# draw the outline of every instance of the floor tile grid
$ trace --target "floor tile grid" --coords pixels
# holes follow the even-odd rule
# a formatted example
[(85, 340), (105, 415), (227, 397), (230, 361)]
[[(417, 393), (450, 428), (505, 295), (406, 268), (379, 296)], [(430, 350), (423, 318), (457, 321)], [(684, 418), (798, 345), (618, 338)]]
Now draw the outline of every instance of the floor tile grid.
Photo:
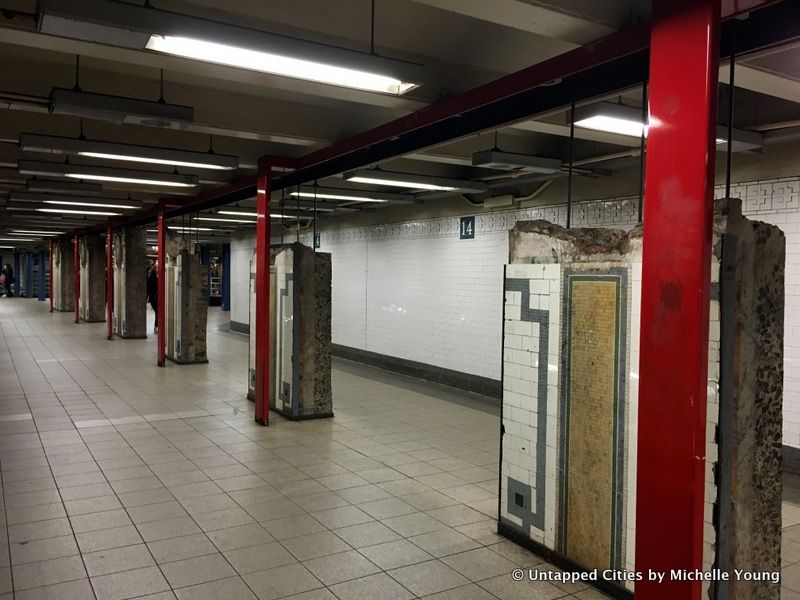
[[(363, 454), (359, 455), (363, 457), (364, 456)], [(426, 437), (424, 436), (417, 436), (420, 437)], [(365, 481), (364, 483), (366, 483)], [(296, 449), (295, 450), (296, 452)]]
[[(12, 585), (15, 593), (19, 586), (14, 584), (14, 572), (16, 567), (13, 563), (13, 556), (11, 544), (11, 539), (8, 528), (10, 524), (8, 520), (6, 487), (3, 481), (2, 489), (6, 531), (6, 536), (8, 540), (8, 549), (11, 568)], [(50, 476), (54, 481), (55, 479), (51, 466), (40, 438), (38, 430), (34, 430), (39, 442), (38, 448), (28, 448), (28, 450), (40, 450), (44, 456)], [(6, 473), (3, 462), (3, 450), (5, 450), (5, 443), (0, 450), (0, 482), (6, 477)], [(88, 576), (83, 555), (79, 553), (81, 564), (83, 568), (84, 579), (88, 582)], [(52, 584), (56, 585), (78, 581), (78, 578), (61, 581), (57, 581)], [(68, 518), (69, 533), (75, 541), (75, 533)], [(60, 490), (56, 489), (59, 500), (63, 506), (64, 501), (60, 494)], [(31, 593), (35, 593), (37, 586), (27, 588)]]
[[(590, 589), (525, 589), (491, 570), (507, 568), (498, 556), (522, 567), (540, 564), (537, 558), (493, 534), (490, 526), (496, 512), (496, 477), (485, 478), (497, 471), (497, 415), (477, 399), (337, 360), (333, 369), (336, 419), (291, 424), (275, 417), (267, 430), (254, 426), (244, 394), (247, 338), (209, 328), (209, 366), (153, 368), (153, 341), (104, 342), (102, 325), (73, 325), (68, 314), (43, 315), (34, 301), (0, 302), (0, 355), (15, 373), (0, 385), (0, 475), (8, 550), (11, 554), (7, 498), (23, 498), (24, 493), (46, 495), (47, 490), (23, 492), (18, 481), (31, 482), (33, 489), (52, 481), (62, 508), (77, 501), (62, 497), (107, 484), (120, 507), (88, 514), (93, 521), (109, 520), (119, 510), (138, 536), (155, 528), (138, 518), (158, 497), (171, 498), (197, 533), (166, 540), (210, 540), (230, 569), (236, 563), (245, 574), (179, 589), (180, 600), (227, 586), (246, 597), (255, 589), (263, 598), (273, 597), (259, 573), (270, 571), (271, 579), (300, 573), (291, 566), (248, 572), (238, 562), (243, 557), (222, 549), (228, 539), (237, 539), (265, 551), (272, 539), (295, 560), (324, 578), (337, 565), (370, 570), (350, 549), (382, 569), (377, 573), (332, 584), (309, 597), (349, 599), (361, 592), (391, 588), (399, 599), (410, 589), (431, 598), (603, 598)], [(786, 487), (795, 500), (784, 502), (784, 599), (800, 598), (800, 520), (799, 485)], [(257, 522), (262, 538), (243, 540), (255, 525), (208, 530), (208, 515), (221, 516), (218, 510), (205, 510), (224, 498)], [(317, 532), (340, 551), (298, 561)], [(69, 537), (84, 536), (75, 530), (86, 514), (69, 517)], [(108, 420), (99, 426), (76, 429), (73, 421)], [(452, 590), (439, 593), (426, 586), (441, 579)], [(101, 474), (93, 484), (80, 478), (90, 467)], [(220, 489), (183, 482), (201, 476)], [(294, 514), (274, 518), (273, 507), (288, 507)], [(148, 556), (159, 566), (156, 544), (147, 543)], [(257, 479), (270, 500), (258, 503)], [(25, 435), (33, 432), (37, 438), (33, 449)], [(168, 517), (158, 529), (180, 520)], [(167, 491), (152, 492), (155, 481)], [(69, 476), (71, 485), (55, 486)], [(34, 419), (18, 418), (29, 411)]]

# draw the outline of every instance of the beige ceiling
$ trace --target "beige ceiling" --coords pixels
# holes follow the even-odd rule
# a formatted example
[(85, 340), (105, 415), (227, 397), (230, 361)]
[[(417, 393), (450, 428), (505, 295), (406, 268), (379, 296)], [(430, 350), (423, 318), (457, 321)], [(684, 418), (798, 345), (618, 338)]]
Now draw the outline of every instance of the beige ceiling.
[[(0, 0), (0, 73), (0, 142), (0, 165), (0, 192), (16, 189), (23, 180), (14, 167), (18, 159), (48, 160), (46, 156), (21, 153), (14, 142), (24, 132), (76, 137), (81, 129), (77, 118), (46, 113), (46, 99), (52, 87), (72, 87), (75, 83), (75, 55), (81, 55), (80, 86), (82, 90), (152, 100), (158, 99), (160, 71), (164, 71), (166, 102), (193, 106), (194, 122), (185, 132), (84, 120), (84, 134), (93, 139), (204, 151), (212, 144), (215, 152), (239, 155), (242, 169), (231, 173), (202, 173), (206, 189), (253, 172), (257, 158), (264, 154), (298, 156), (414, 111), (440, 99), (464, 91), (599, 38), (649, 15), (647, 0), (618, 0), (598, 3), (590, 0), (375, 0), (375, 51), (382, 55), (422, 63), (425, 71), (423, 86), (401, 97), (362, 92), (157, 54), (37, 34), (33, 19), (37, 4), (32, 0)], [(153, 7), (368, 52), (370, 33), (370, 0), (305, 0), (301, 1), (229, 0), (152, 0)], [(493, 173), (465, 166), (472, 152), (490, 147), (495, 141), (487, 135), (454, 142), (397, 160), (394, 167), (459, 177), (486, 177)], [(562, 158), (566, 151), (565, 136), (570, 135), (563, 111), (502, 130), (501, 139), (503, 149)], [(638, 148), (638, 140), (589, 131), (577, 131), (576, 156), (584, 160)], [(795, 103), (796, 72), (783, 73), (774, 65), (783, 55), (752, 66), (753, 71), (782, 81), (785, 88), (775, 89)], [(3, 94), (21, 94), (33, 97), (25, 110), (3, 110)], [(154, 199), (165, 190), (109, 189), (107, 195)], [(628, 101), (637, 104), (640, 92), (632, 89)]]

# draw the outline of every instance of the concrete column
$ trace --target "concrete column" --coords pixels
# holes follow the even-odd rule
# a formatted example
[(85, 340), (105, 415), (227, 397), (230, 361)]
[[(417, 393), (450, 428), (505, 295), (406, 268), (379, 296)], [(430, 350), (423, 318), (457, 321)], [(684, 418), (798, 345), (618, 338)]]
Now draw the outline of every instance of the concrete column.
[(165, 357), (178, 364), (207, 363), (206, 336), (208, 301), (207, 266), (201, 264), (200, 255), (194, 252), (190, 241), (185, 241), (180, 238), (170, 236), (167, 246), (167, 263), (165, 271), (165, 323), (159, 323), (159, 329), (164, 328), (166, 335)]
[(73, 243), (71, 237), (63, 237), (55, 241), (53, 245), (53, 272), (51, 293), (53, 300), (53, 306), (55, 310), (63, 312), (74, 312), (74, 266)]
[(146, 338), (146, 289), (147, 267), (145, 229), (141, 227), (115, 229), (113, 236), (114, 291), (113, 334), (125, 339)]
[(273, 333), (270, 337), (270, 385), (271, 409), (290, 419), (307, 419), (333, 416), (331, 385), (331, 254), (318, 252), (298, 242), (276, 255), (274, 262), (274, 275), (270, 276), (271, 293), (270, 318)]
[(104, 237), (96, 234), (79, 237), (80, 274), (80, 283), (79, 312), (81, 321), (90, 322), (105, 322), (106, 290), (105, 261), (105, 250)]
[(17, 251), (14, 254), (14, 274), (13, 295), (19, 298), (20, 294), (21, 266), (20, 259), (20, 255)]
[(32, 274), (33, 268), (33, 255), (30, 253), (26, 253), (25, 256), (24, 275), (24, 279), (25, 297), (29, 298), (33, 297), (33, 288), (32, 284), (33, 280)]
[(44, 301), (46, 297), (47, 277), (47, 252), (43, 250), (39, 252), (38, 262), (39, 266), (38, 273), (38, 301)]
[[(518, 222), (511, 232), (505, 278), (503, 377), (503, 456), (501, 466), (500, 533), (540, 553), (543, 549), (584, 568), (633, 570), (645, 526), (634, 519), (638, 504), (637, 481), (645, 459), (641, 452), (641, 386), (650, 371), (640, 365), (640, 317), (644, 304), (642, 227), (629, 232), (613, 229), (566, 229), (545, 221)], [(781, 449), (785, 238), (777, 227), (742, 217), (739, 199), (717, 201), (713, 218), (712, 252), (708, 282), (711, 291), (705, 326), (711, 331), (704, 356), (707, 372), (703, 425), (710, 433), (700, 451), (707, 462), (702, 496), (704, 537), (699, 568), (704, 571), (780, 572), (781, 492)], [(709, 582), (701, 582), (702, 598), (777, 600), (781, 588), (768, 581), (715, 581), (716, 594), (709, 593)], [(597, 581), (612, 593), (625, 588), (637, 598), (655, 598), (643, 581)], [(672, 600), (690, 598), (687, 593), (668, 596)]]
[(222, 297), (221, 302), (221, 311), (230, 311), (230, 263), (231, 255), (229, 242), (222, 245), (222, 267), (221, 290)]

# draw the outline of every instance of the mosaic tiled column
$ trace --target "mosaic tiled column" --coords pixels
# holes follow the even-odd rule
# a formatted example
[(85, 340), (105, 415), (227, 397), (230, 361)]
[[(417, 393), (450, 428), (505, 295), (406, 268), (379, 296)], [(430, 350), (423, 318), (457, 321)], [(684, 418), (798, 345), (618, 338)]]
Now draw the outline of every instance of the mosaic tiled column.
[(57, 240), (53, 245), (53, 288), (51, 292), (53, 296), (53, 309), (63, 312), (74, 312), (74, 263), (73, 242), (72, 238), (64, 237)]
[(271, 354), (270, 384), (271, 396), (270, 409), (290, 419), (307, 419), (333, 416), (331, 383), (331, 254), (318, 252), (297, 242), (276, 255), (270, 279), (271, 291), (270, 319), (272, 324), (270, 336)]
[[(544, 221), (519, 222), (510, 234), (510, 264), (506, 267), (503, 374), (503, 423), (500, 532), (538, 551), (584, 568), (634, 570), (637, 399), (639, 376), (639, 353), (641, 290), (641, 228), (629, 232), (604, 229), (566, 229)], [(743, 218), (738, 199), (717, 202), (715, 217), (709, 354), (708, 421), (704, 564), (706, 569), (773, 571), (780, 570), (783, 287), (784, 237), (776, 227)], [(714, 584), (720, 598), (778, 598), (779, 587), (767, 582), (733, 581)], [(632, 590), (634, 583), (604, 582), (601, 587)]]
[(208, 305), (207, 266), (201, 264), (199, 255), (173, 243), (168, 243), (168, 262), (166, 266), (166, 357), (177, 364), (203, 363), (208, 362), (206, 348), (207, 310)]
[(86, 235), (79, 237), (80, 276), (80, 285), (79, 312), (81, 321), (88, 322), (100, 322), (105, 321), (106, 292), (105, 261), (106, 263), (104, 237), (97, 235)]
[(124, 339), (146, 338), (146, 293), (147, 265), (145, 229), (140, 227), (118, 228), (113, 232), (114, 290), (113, 333)]

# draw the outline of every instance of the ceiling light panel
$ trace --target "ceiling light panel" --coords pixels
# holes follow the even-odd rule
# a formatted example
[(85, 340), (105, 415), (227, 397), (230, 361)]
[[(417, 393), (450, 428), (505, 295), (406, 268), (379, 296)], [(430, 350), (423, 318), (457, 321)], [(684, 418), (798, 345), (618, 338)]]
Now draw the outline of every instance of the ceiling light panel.
[(68, 89), (53, 88), (50, 95), (50, 111), (55, 114), (107, 121), (118, 124), (130, 124), (181, 130), (187, 128), (193, 121), (193, 109), (189, 107), (169, 104), (161, 102), (86, 92)]
[(396, 95), (402, 94), (422, 83), (422, 65), (316, 43), (136, 5), (106, 0), (47, 0), (40, 3), (38, 30), (43, 33), (169, 54), (197, 60), (351, 88)]
[(576, 108), (574, 116), (574, 126), (634, 137), (640, 137), (647, 134), (647, 126), (643, 122), (640, 108), (607, 102), (598, 102), (593, 104)]
[(19, 174), (72, 178), (76, 179), (127, 183), (139, 185), (152, 185), (168, 187), (192, 187), (198, 184), (198, 176), (173, 173), (143, 171), (139, 170), (89, 166), (64, 163), (52, 163), (35, 161), (19, 160), (18, 165)]
[(82, 182), (62, 181), (52, 181), (33, 178), (26, 181), (26, 189), (31, 192), (66, 194), (101, 194), (103, 190), (102, 184)]
[(87, 197), (31, 193), (25, 192), (11, 192), (8, 199), (15, 202), (24, 202), (42, 204), (50, 204), (68, 206), (80, 206), (100, 208), (115, 208), (133, 210), (137, 210), (143, 208), (143, 203), (137, 200), (99, 197)]
[(352, 182), (395, 187), (399, 187), (422, 191), (449, 191), (467, 193), (478, 193), (488, 191), (488, 184), (483, 182), (404, 173), (391, 172), (374, 169), (360, 169), (343, 174), (344, 179)]
[(472, 157), (472, 166), (526, 173), (551, 174), (562, 172), (562, 160), (501, 151), (494, 149), (475, 152)]
[(202, 169), (227, 170), (238, 168), (239, 162), (236, 156), (160, 148), (98, 141), (31, 134), (21, 134), (20, 139), (20, 149), (24, 151), (45, 153), (57, 155), (78, 155), (102, 159), (155, 164)]
[(331, 200), (343, 202), (364, 202), (387, 203), (410, 204), (414, 203), (418, 200), (411, 194), (360, 190), (349, 188), (319, 187), (309, 186), (301, 186), (299, 191), (290, 192), (290, 196), (308, 199), (312, 199), (316, 196), (317, 200)]

